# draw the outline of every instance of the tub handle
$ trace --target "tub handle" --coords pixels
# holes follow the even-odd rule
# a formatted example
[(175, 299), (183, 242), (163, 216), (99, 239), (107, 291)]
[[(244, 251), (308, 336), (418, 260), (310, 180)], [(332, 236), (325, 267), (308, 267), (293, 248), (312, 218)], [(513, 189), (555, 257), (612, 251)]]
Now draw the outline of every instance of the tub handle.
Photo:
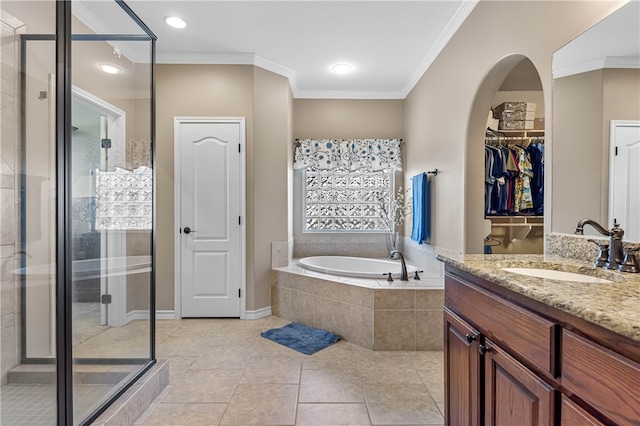
[(420, 278), (418, 274), (418, 273), (422, 273), (424, 271), (422, 270), (416, 270), (414, 276), (413, 280), (420, 280)]
[(383, 273), (383, 275), (387, 276), (387, 281), (391, 282), (393, 281), (392, 274), (393, 273), (389, 272), (387, 273)]

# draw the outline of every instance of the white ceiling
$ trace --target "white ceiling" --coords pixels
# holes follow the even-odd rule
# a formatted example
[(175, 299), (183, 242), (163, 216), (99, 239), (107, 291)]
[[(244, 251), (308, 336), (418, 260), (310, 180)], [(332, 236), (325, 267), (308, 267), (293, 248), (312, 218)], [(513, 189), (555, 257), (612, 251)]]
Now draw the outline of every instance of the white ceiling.
[[(402, 99), (406, 96), (475, 6), (478, 0), (377, 1), (180, 1), (126, 0), (127, 4), (157, 36), (157, 63), (253, 64), (289, 77), (295, 98), (308, 98)], [(74, 14), (96, 32), (131, 30), (131, 26), (119, 19), (110, 19), (114, 12), (111, 2), (74, 2)], [(167, 26), (162, 19), (169, 15), (178, 15), (188, 23), (187, 28), (180, 30)], [(332, 64), (346, 62), (353, 66), (353, 71), (345, 75), (334, 74), (330, 69)], [(127, 55), (126, 45), (122, 50)]]
[[(404, 99), (476, 5), (478, 0), (347, 1), (337, 0), (244, 1), (204, 1), (126, 0), (127, 4), (157, 36), (157, 63), (182, 64), (253, 64), (288, 77), (295, 98)], [(554, 54), (554, 76), (559, 77), (605, 67), (640, 67), (640, 0), (633, 0)], [(113, 1), (73, 1), (74, 15), (98, 34), (121, 34), (142, 33)], [(148, 50), (135, 50), (141, 43), (119, 43), (123, 54), (134, 61), (148, 61)], [(187, 28), (179, 30), (165, 25), (163, 18), (169, 15), (181, 16), (187, 23)], [(332, 64), (348, 61), (354, 68), (350, 74), (338, 75), (329, 71)]]

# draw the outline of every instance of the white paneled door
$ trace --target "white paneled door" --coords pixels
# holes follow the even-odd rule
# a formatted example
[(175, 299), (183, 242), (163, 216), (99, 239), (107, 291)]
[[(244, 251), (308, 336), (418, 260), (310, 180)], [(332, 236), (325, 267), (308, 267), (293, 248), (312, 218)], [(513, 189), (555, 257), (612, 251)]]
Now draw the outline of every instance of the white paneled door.
[(625, 231), (624, 240), (631, 241), (640, 241), (640, 121), (620, 120), (612, 120), (611, 125), (611, 159), (610, 182), (610, 221), (616, 220)]
[(176, 166), (180, 169), (176, 171), (176, 208), (179, 251), (176, 256), (179, 260), (180, 302), (181, 317), (241, 317), (244, 261), (243, 247), (244, 231), (243, 205), (244, 199), (244, 119), (210, 119), (176, 118)]

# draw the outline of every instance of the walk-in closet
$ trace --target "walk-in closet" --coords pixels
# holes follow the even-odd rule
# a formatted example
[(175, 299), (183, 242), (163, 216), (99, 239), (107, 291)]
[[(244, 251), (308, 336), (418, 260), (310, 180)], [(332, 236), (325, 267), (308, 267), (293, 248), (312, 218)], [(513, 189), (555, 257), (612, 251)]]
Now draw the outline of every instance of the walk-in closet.
[(544, 178), (545, 138), (544, 129), (545, 121), (543, 92), (537, 72), (529, 60), (525, 59), (516, 66), (506, 78), (495, 97), (488, 115), (484, 144), (484, 233), (485, 237), (484, 250), (485, 254), (514, 253), (543, 253), (544, 217)]

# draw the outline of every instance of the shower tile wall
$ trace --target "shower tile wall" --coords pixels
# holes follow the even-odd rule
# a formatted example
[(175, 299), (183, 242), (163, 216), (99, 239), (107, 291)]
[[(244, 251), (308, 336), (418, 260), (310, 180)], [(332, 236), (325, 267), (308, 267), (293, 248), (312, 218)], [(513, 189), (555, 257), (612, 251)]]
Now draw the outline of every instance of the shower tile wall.
[(17, 213), (18, 189), (16, 179), (17, 174), (18, 126), (18, 83), (17, 50), (18, 34), (22, 32), (24, 27), (12, 17), (3, 13), (0, 25), (1, 70), (0, 75), (1, 102), (0, 135), (0, 269), (1, 295), (0, 313), (1, 321), (1, 384), (5, 384), (7, 380), (7, 372), (19, 363), (20, 339), (20, 304), (19, 283), (13, 272), (18, 266), (19, 258), (16, 254), (19, 250), (18, 240)]

